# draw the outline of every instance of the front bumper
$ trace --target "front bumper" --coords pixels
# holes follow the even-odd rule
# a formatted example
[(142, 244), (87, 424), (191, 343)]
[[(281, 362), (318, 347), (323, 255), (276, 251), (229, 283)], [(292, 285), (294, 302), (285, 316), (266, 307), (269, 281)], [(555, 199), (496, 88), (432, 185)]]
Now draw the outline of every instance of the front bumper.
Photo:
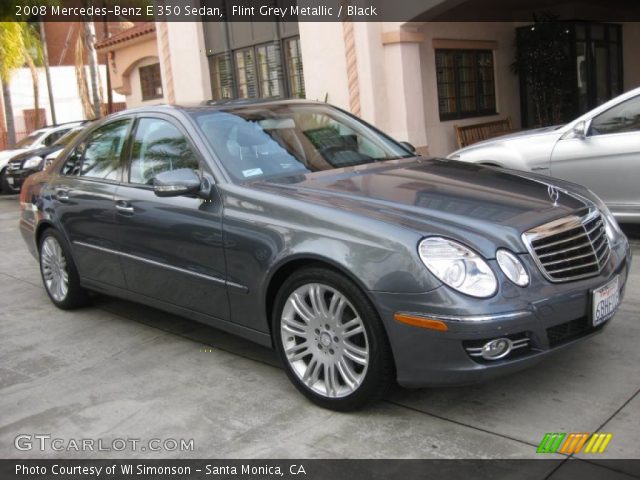
[[(624, 295), (632, 253), (625, 238), (612, 247), (610, 261), (598, 276), (578, 281), (553, 284), (544, 279), (531, 258), (526, 255), (521, 256), (530, 273), (531, 283), (527, 288), (518, 288), (503, 277), (499, 277), (500, 288), (496, 295), (488, 299), (473, 299), (442, 285), (432, 291), (420, 294), (370, 292), (386, 327), (396, 363), (398, 384), (407, 387), (418, 387), (471, 384), (481, 382), (532, 366), (551, 354), (601, 331), (612, 319), (594, 328), (591, 319), (591, 292), (619, 275), (620, 293)], [(465, 348), (474, 343), (509, 336), (515, 338), (529, 337), (529, 346), (500, 360), (490, 361), (471, 357)], [(449, 328), (446, 332), (413, 327), (393, 319), (396, 312), (410, 312), (430, 318), (442, 318)], [(501, 274), (497, 267), (494, 272)]]

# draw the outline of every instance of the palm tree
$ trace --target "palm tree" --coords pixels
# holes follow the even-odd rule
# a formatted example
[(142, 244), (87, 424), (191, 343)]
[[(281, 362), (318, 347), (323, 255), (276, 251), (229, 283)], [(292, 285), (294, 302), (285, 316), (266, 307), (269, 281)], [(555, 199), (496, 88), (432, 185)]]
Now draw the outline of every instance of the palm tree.
[(14, 146), (16, 139), (14, 118), (9, 86), (12, 74), (17, 69), (27, 64), (31, 71), (34, 93), (34, 102), (36, 127), (39, 123), (39, 89), (38, 74), (36, 65), (42, 65), (42, 47), (38, 36), (34, 29), (26, 22), (0, 22), (0, 80), (2, 87), (9, 147)]

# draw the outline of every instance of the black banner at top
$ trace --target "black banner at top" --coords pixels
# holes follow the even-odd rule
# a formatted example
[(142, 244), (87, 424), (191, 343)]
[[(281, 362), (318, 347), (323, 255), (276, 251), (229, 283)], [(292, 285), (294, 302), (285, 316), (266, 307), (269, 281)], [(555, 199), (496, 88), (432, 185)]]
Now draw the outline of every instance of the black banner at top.
[(103, 21), (234, 22), (260, 21), (271, 22), (332, 22), (348, 20), (360, 22), (379, 21), (418, 22), (447, 22), (532, 21), (538, 17), (551, 15), (565, 20), (624, 21), (640, 21), (640, 2), (635, 0), (398, 0), (52, 0), (2, 0), (0, 7), (0, 18), (4, 21), (23, 21), (39, 19), (46, 21)]

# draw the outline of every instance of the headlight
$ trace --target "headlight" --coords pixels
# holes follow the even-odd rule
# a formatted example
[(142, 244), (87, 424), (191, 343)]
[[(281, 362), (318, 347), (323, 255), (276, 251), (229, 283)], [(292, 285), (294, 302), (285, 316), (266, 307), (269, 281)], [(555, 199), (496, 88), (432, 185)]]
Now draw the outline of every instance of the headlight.
[(493, 295), (497, 287), (497, 280), (489, 265), (477, 254), (465, 246), (457, 242), (439, 237), (431, 237), (423, 240), (419, 243), (418, 250), (421, 259), (427, 268), (441, 281), (454, 289), (471, 296), (483, 298)]
[(593, 191), (589, 190), (592, 196), (591, 200), (595, 203), (597, 207), (600, 211), (602, 215), (607, 235), (609, 237), (610, 241), (614, 241), (618, 236), (623, 235), (623, 233), (618, 224), (617, 221), (604, 202)]
[(42, 162), (42, 158), (38, 156), (33, 156), (24, 161), (22, 169), (29, 169), (38, 167), (41, 163)]
[(504, 249), (499, 249), (496, 254), (496, 260), (502, 271), (507, 277), (510, 280), (515, 284), (521, 287), (526, 287), (529, 283), (529, 275), (518, 257), (509, 251)]

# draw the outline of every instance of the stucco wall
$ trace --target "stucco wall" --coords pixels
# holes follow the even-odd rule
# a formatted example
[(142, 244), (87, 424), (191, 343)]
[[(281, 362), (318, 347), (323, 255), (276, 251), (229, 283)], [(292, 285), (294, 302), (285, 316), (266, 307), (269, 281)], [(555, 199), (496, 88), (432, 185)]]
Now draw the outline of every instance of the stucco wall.
[(300, 22), (299, 26), (305, 83), (306, 98), (323, 101), (328, 95), (328, 102), (342, 108), (349, 109), (349, 99), (346, 63), (342, 24), (338, 22)]
[[(510, 70), (510, 65), (513, 61), (515, 49), (515, 28), (518, 24), (503, 22), (487, 23), (426, 23), (421, 29), (425, 37), (421, 53), (421, 66), (425, 108), (424, 107), (428, 147), (431, 155), (444, 156), (457, 148), (455, 139), (454, 124), (464, 125), (511, 117), (513, 127), (517, 129), (520, 125), (520, 103), (518, 78)], [(477, 117), (450, 121), (440, 121), (439, 116), (435, 62), (435, 51), (432, 45), (433, 39), (481, 40), (497, 42), (497, 47), (494, 51), (494, 61), (497, 115)]]

